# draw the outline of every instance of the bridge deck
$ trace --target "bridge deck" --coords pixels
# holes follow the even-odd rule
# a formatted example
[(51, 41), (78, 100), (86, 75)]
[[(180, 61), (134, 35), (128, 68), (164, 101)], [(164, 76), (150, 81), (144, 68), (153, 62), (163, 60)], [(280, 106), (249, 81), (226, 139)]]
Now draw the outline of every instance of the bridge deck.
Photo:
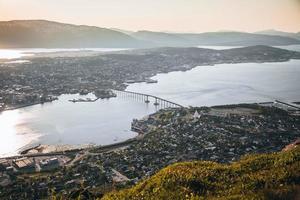
[(152, 95), (142, 93), (127, 91), (115, 90), (113, 90), (117, 92), (121, 92), (137, 95), (147, 97), (151, 97), (157, 100), (163, 101), (168, 103), (171, 104), (175, 105), (176, 106), (184, 108), (182, 107), (185, 107), (179, 104), (165, 99)]

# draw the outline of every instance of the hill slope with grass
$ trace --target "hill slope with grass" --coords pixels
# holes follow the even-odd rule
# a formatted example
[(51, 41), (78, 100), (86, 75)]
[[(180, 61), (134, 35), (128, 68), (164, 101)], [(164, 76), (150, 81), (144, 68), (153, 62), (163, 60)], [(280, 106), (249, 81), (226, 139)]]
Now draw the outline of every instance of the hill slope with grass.
[(228, 165), (205, 161), (187, 162), (174, 164), (163, 169), (153, 176), (131, 188), (107, 194), (102, 199), (107, 200), (126, 199), (143, 199), (147, 200), (168, 199), (176, 200), (189, 199), (277, 199), (299, 199), (300, 195), (300, 146), (284, 152), (268, 154), (249, 155), (244, 157), (239, 161)]

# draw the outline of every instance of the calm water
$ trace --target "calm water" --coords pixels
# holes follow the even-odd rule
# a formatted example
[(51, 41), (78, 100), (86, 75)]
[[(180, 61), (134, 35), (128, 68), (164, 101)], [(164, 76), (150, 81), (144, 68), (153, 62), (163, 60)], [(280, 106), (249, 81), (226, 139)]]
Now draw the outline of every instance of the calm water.
[(159, 74), (151, 78), (158, 80), (158, 84), (135, 83), (130, 85), (126, 90), (146, 93), (162, 97), (186, 106), (191, 105), (193, 106), (229, 104), (245, 102), (257, 102), (278, 100), (289, 101), (300, 101), (300, 60), (292, 60), (288, 62), (278, 63), (271, 63), (229, 64), (223, 64), (212, 66), (200, 66), (185, 72), (173, 72), (166, 74)]
[[(130, 97), (124, 97), (122, 96), (108, 100), (99, 100), (95, 102), (72, 103), (67, 100), (83, 97), (79, 95), (61, 95), (58, 100), (51, 103), (46, 103), (43, 105), (37, 105), (10, 111), (6, 111), (0, 114), (0, 128), (1, 134), (5, 134), (0, 141), (0, 156), (16, 154), (19, 149), (25, 145), (38, 143), (47, 144), (69, 144), (73, 145), (94, 143), (104, 145), (126, 140), (135, 136), (137, 133), (130, 131), (132, 118), (141, 118), (157, 110), (152, 104), (147, 105), (141, 101), (137, 101)], [(93, 95), (84, 96), (84, 98), (89, 97), (93, 98)]]

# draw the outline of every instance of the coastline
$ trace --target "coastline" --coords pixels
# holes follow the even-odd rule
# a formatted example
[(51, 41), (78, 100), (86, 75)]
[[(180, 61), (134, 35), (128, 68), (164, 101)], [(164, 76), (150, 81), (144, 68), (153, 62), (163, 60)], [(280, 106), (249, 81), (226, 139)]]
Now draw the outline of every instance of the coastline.
[[(36, 103), (25, 104), (17, 106), (7, 108), (2, 111), (0, 111), (0, 115), (1, 113), (2, 112), (12, 110), (14, 110), (22, 108), (36, 105), (40, 104), (44, 104), (39, 102), (34, 102)], [(179, 70), (175, 70), (170, 72), (164, 72), (155, 74), (157, 75), (151, 76), (152, 77), (157, 76), (159, 74), (165, 74), (178, 71), (185, 71), (193, 69), (191, 68), (196, 68), (194, 67), (190, 68), (192, 69)], [(125, 87), (119, 90), (126, 90), (128, 86), (129, 85), (125, 85)], [(276, 61), (278, 62), (274, 62), (276, 63), (280, 63), (282, 61)], [(83, 149), (81, 148), (71, 148), (74, 149)], [(290, 59), (293, 60), (298, 60), (296, 59)], [(46, 102), (44, 103), (49, 103), (50, 102)], [(71, 149), (67, 149), (65, 150), (69, 150)], [(65, 93), (68, 94), (70, 93)], [(274, 63), (273, 61), (272, 63)]]
[[(123, 141), (118, 142), (105, 145), (88, 144), (72, 145), (65, 144), (61, 145), (34, 144), (31, 146), (25, 146), (19, 150), (19, 152), (17, 155), (0, 157), (0, 159), (14, 159), (26, 157), (35, 157), (52, 156), (63, 155), (67, 154), (78, 153), (82, 151), (97, 151), (97, 153), (111, 151), (128, 146), (135, 142), (142, 140), (147, 133), (134, 131), (138, 134), (135, 137), (127, 139)], [(288, 103), (275, 100), (272, 102), (265, 102), (253, 103), (253, 105), (260, 105), (261, 106), (272, 107), (272, 104), (276, 105), (281, 104), (286, 107), (285, 109), (279, 106), (280, 109), (285, 110), (291, 113), (293, 112), (287, 108), (289, 108), (292, 107), (300, 112), (300, 108)], [(225, 108), (227, 109), (232, 107), (236, 107), (240, 105), (252, 105), (247, 103), (242, 103), (238, 104), (227, 104), (221, 105), (211, 106), (211, 108)], [(148, 117), (152, 115), (150, 114)], [(295, 103), (297, 102), (292, 102)]]

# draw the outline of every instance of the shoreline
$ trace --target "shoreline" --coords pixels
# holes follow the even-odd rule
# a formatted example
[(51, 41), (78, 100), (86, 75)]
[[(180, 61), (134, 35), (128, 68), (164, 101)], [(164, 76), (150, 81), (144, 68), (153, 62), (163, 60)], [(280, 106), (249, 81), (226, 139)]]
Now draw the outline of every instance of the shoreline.
[[(63, 155), (73, 153), (77, 153), (84, 150), (92, 150), (96, 149), (98, 151), (103, 151), (103, 152), (127, 146), (134, 142), (135, 142), (141, 139), (141, 134), (138, 134), (138, 135), (132, 138), (128, 139), (124, 141), (119, 142), (105, 145), (97, 145), (89, 147), (80, 147), (62, 150), (60, 151), (55, 151), (43, 153), (37, 153), (21, 154), (10, 156), (8, 156), (0, 157), (0, 159), (16, 159), (26, 157), (39, 157), (48, 156)], [(38, 146), (31, 148), (33, 147), (28, 148), (28, 149), (23, 150), (23, 152), (28, 150), (29, 149), (31, 149), (29, 151), (34, 149), (37, 147), (44, 146), (42, 145), (36, 145)], [(51, 147), (56, 147), (56, 145), (47, 145)]]
[[(4, 110), (0, 111), (0, 113), (1, 115), (1, 112), (10, 111), (10, 110), (14, 110), (27, 107), (34, 106), (34, 105), (45, 104), (43, 103), (38, 102), (34, 103), (31, 103), (23, 105), (17, 106), (6, 108)], [(47, 103), (51, 103), (49, 102), (44, 102)]]
[[(18, 109), (32, 106), (37, 105), (42, 105), (46, 103), (52, 103), (54, 101), (59, 100), (59, 96), (64, 95), (73, 94), (71, 95), (80, 94), (78, 93), (61, 93), (63, 94), (55, 95), (56, 98), (58, 98), (51, 101), (47, 101), (42, 103), (40, 102), (39, 102), (24, 104), (16, 106), (14, 106), (2, 109), (1, 111), (0, 109), (0, 115), (3, 112), (7, 111), (14, 110)], [(77, 101), (74, 103), (78, 102), (80, 103), (85, 102), (95, 102), (99, 100), (100, 99), (109, 99), (115, 97), (114, 96), (110, 97), (107, 98), (106, 96), (106, 98), (96, 97), (97, 98), (91, 101)], [(126, 84), (126, 88), (119, 89), (118, 90), (126, 91), (124, 90), (128, 87), (127, 86)], [(71, 102), (74, 102), (70, 100), (68, 100)], [(116, 89), (111, 89), (114, 90)], [(93, 92), (89, 93), (90, 94)], [(83, 96), (85, 96), (84, 94)]]

